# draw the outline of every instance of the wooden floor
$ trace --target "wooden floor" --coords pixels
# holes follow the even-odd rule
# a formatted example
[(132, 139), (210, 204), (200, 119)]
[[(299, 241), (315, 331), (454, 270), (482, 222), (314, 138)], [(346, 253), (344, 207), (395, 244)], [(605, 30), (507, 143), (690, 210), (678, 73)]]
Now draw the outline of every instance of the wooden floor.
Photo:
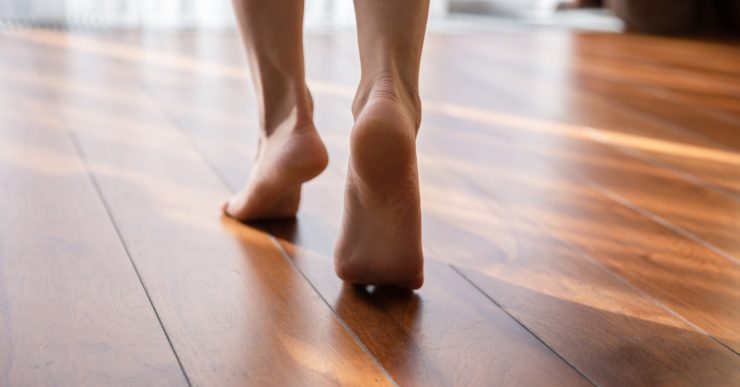
[(332, 272), (332, 251), (340, 219), (353, 91), (359, 74), (355, 38), (350, 32), (315, 34), (306, 37), (307, 67), (317, 109), (315, 118), (332, 157), (328, 171), (306, 186), (299, 220), (248, 226), (220, 217), (219, 202), (241, 186), (248, 173), (256, 142), (256, 109), (238, 36), (231, 32), (94, 33), (36, 29), (5, 30), (0, 40), (0, 386), (96, 386), (391, 385), (414, 386), (740, 385), (740, 51), (734, 43), (501, 27), (487, 32), (431, 32), (426, 43), (421, 86), (425, 110), (419, 141), (427, 283), (418, 293), (343, 285)]

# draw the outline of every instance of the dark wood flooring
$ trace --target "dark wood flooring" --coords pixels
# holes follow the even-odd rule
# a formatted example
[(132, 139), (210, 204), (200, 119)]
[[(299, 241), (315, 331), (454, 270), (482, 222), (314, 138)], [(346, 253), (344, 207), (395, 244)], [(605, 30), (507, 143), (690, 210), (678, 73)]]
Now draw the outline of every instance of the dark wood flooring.
[(360, 73), (354, 35), (344, 31), (306, 36), (307, 70), (316, 103), (316, 121), (332, 157), (328, 170), (306, 186), (298, 220), (248, 226), (220, 217), (219, 203), (245, 181), (256, 146), (256, 109), (238, 36), (232, 32), (139, 32), (100, 33), (34, 29), (7, 30), (0, 33), (0, 386), (162, 385), (225, 386), (262, 385), (543, 386), (740, 385), (740, 50), (735, 42), (508, 28), (483, 32), (431, 31), (426, 44), (421, 85), (425, 110), (419, 139), (427, 281), (419, 292), (345, 285), (333, 275), (332, 252), (339, 225), (353, 92)]

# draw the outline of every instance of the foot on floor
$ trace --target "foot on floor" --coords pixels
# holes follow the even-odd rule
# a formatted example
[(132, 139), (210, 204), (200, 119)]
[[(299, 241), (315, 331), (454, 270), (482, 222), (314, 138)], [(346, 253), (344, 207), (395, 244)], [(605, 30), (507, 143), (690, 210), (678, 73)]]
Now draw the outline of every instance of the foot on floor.
[(352, 284), (393, 285), (414, 289), (421, 287), (423, 282), (423, 257), (421, 239), (421, 214), (415, 140), (418, 127), (418, 104), (403, 102), (390, 82), (375, 85), (355, 110), (355, 125), (351, 134), (350, 162), (346, 185), (343, 223), (335, 253), (335, 269), (339, 277)]
[(317, 176), (325, 169), (328, 162), (328, 154), (312, 122), (303, 122), (298, 126), (294, 118), (288, 120), (285, 125), (280, 125), (268, 136), (262, 136), (259, 142), (257, 156), (249, 178), (243, 189), (223, 204), (222, 210), (225, 214), (241, 221), (252, 221), (295, 217), (300, 204), (301, 184)]

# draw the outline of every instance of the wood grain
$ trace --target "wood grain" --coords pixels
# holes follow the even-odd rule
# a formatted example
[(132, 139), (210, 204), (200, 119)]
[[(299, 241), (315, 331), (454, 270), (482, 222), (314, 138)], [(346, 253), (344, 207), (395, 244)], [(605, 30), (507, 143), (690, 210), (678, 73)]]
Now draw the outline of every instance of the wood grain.
[[(141, 386), (186, 386), (187, 382), (134, 269), (99, 198), (67, 130), (61, 126), (46, 89), (27, 85), (18, 89), (10, 79), (14, 72), (3, 69), (0, 73), (0, 159), (0, 287), (0, 385), (7, 386)], [(30, 72), (39, 72), (34, 56), (28, 53), (12, 56)], [(12, 43), (0, 35), (0, 55), (5, 58)]]
[[(738, 168), (721, 161), (721, 155), (736, 148), (737, 129), (740, 125), (740, 116), (722, 109), (722, 104), (711, 105), (708, 101), (720, 98), (736, 102), (740, 75), (727, 69), (721, 73), (723, 77), (711, 91), (695, 92), (634, 78), (617, 79), (590, 73), (587, 69), (604, 67), (604, 63), (618, 66), (619, 74), (630, 74), (630, 68), (640, 65), (664, 69), (677, 60), (687, 61), (689, 56), (710, 54), (719, 61), (717, 50), (708, 50), (709, 45), (696, 47), (694, 51), (688, 51), (671, 42), (664, 43), (675, 48), (664, 55), (635, 56), (620, 45), (621, 36), (600, 40), (598, 45), (578, 34), (566, 39), (555, 34), (543, 38), (547, 45), (524, 41), (515, 46), (504, 40), (497, 50), (478, 50), (481, 42), (470, 39), (460, 44), (442, 48), (442, 52), (456, 51), (468, 60), (460, 64), (473, 70), (469, 77), (482, 77), (509, 102), (516, 101), (514, 109), (499, 98), (470, 98), (463, 104), (519, 114), (523, 110), (530, 116), (627, 134), (634, 141), (620, 144), (622, 150), (705, 181), (715, 189), (726, 190), (737, 196)], [(714, 72), (703, 70), (661, 71), (662, 80), (679, 81), (690, 76), (698, 86), (714, 76)], [(547, 66), (537, 64), (541, 61), (528, 56), (548, 50)], [(682, 102), (681, 96), (698, 95), (700, 101)], [(498, 70), (494, 72), (480, 72), (492, 66)], [(443, 66), (448, 56), (443, 56), (438, 59)], [(729, 45), (722, 53), (728, 54), (733, 52)], [(525, 51), (526, 45), (535, 46)]]
[[(674, 176), (669, 172), (627, 157), (593, 141), (579, 141), (567, 136), (567, 124), (559, 135), (557, 123), (540, 121), (540, 127), (507, 127), (503, 119), (485, 121), (479, 118), (502, 117), (493, 111), (477, 108), (458, 110), (457, 117), (470, 123), (440, 119), (435, 115), (425, 117), (426, 129), (435, 132), (423, 138), (437, 144), (429, 153), (435, 171), (448, 167), (468, 185), (452, 190), (453, 182), (441, 183), (439, 178), (431, 178), (443, 192), (438, 201), (448, 200), (455, 194), (460, 196), (459, 204), (471, 208), (461, 211), (459, 223), (468, 233), (452, 236), (448, 225), (430, 238), (437, 241), (446, 236), (443, 252), (458, 251), (449, 241), (466, 240), (470, 264), (485, 267), (470, 245), (478, 241), (480, 255), (495, 248), (485, 240), (499, 241), (520, 223), (514, 217), (471, 204), (491, 195), (528, 218), (533, 224), (543, 223), (550, 232), (617, 268), (619, 273), (675, 309), (714, 334), (714, 338), (737, 349), (736, 315), (730, 311), (739, 302), (733, 289), (738, 287), (737, 267), (724, 257), (606, 198), (602, 192), (589, 189), (591, 181), (631, 182), (620, 191), (652, 197), (666, 207), (688, 208), (689, 196), (696, 202), (696, 190), (705, 196), (714, 194)], [(510, 82), (523, 80), (506, 72), (495, 79), (512, 79), (503, 88), (500, 83), (487, 83), (487, 88), (468, 87), (463, 94), (446, 93), (448, 100), (464, 96), (466, 103), (500, 103), (486, 90), (500, 90), (517, 96), (518, 109), (537, 111), (538, 105), (528, 102)], [(524, 232), (526, 238), (514, 234), (509, 239), (514, 253), (530, 257), (556, 255), (554, 266), (540, 271), (529, 257), (522, 264), (536, 271), (555, 275), (562, 270), (569, 272), (560, 253), (529, 252), (535, 246), (553, 244), (539, 241), (537, 230)], [(719, 382), (737, 374), (737, 360), (732, 352), (725, 351), (693, 332), (692, 326), (683, 326), (693, 338), (682, 345), (688, 353), (701, 345), (689, 342), (700, 342), (721, 358), (726, 371), (713, 375)], [(638, 331), (650, 332), (663, 343), (649, 346), (659, 352), (669, 353), (676, 349), (673, 330), (644, 326), (629, 329), (639, 336)], [(498, 298), (505, 309), (512, 298), (506, 292), (510, 289), (489, 278), (477, 276), (483, 288), (507, 294)], [(735, 204), (727, 200), (718, 203), (707, 200), (715, 214), (727, 211), (729, 217), (736, 213)], [(489, 79), (481, 70), (487, 67), (479, 65), (468, 67), (460, 63), (466, 72), (481, 80)], [(670, 198), (661, 188), (667, 179), (653, 183), (655, 176), (668, 176), (679, 185), (673, 184)], [(489, 225), (478, 214), (485, 213), (503, 223), (499, 228)], [(631, 309), (633, 300), (614, 300), (605, 304)], [(666, 375), (675, 375), (677, 369), (658, 360), (653, 372), (667, 365)], [(697, 284), (720, 281), (723, 286), (707, 286), (697, 293)], [(598, 382), (615, 381), (614, 375), (603, 378), (584, 372)], [(493, 272), (509, 281), (513, 274), (502, 269)], [(708, 227), (708, 221), (695, 219), (694, 227)], [(607, 278), (592, 281), (610, 289)], [(667, 195), (654, 195), (659, 189)], [(655, 252), (657, 240), (662, 248)], [(460, 193), (470, 191), (478, 193), (468, 195)], [(637, 381), (649, 375), (637, 375)], [(570, 360), (578, 367), (581, 361)], [(576, 316), (586, 311), (577, 311), (572, 314)], [(628, 365), (621, 369), (637, 369)], [(720, 225), (715, 230), (725, 232)], [(582, 269), (590, 266), (581, 262)], [(568, 107), (576, 111), (578, 105)], [(585, 278), (580, 272), (576, 278)], [(626, 262), (625, 257), (635, 257)]]
[[(446, 149), (459, 149), (456, 156), (457, 172), (516, 208), (532, 221), (545, 223), (554, 235), (576, 245), (617, 271), (638, 286), (737, 351), (738, 343), (737, 316), (734, 312), (739, 301), (734, 290), (740, 281), (733, 257), (726, 254), (736, 244), (731, 231), (737, 217), (737, 202), (731, 198), (692, 182), (673, 172), (617, 151), (572, 130), (570, 126), (542, 120), (525, 121), (528, 127), (500, 119), (494, 111), (477, 108), (457, 115), (464, 120), (456, 124), (460, 132), (453, 135), (446, 129), (446, 122), (434, 131)], [(686, 229), (728, 247), (718, 249), (704, 240), (686, 238)], [(697, 286), (703, 283), (722, 283), (716, 287), (702, 287), (703, 291), (697, 293)], [(524, 108), (538, 109), (531, 104), (523, 104)], [(498, 168), (482, 168), (481, 165), (496, 165)], [(476, 99), (476, 94), (467, 94), (465, 98)], [(662, 248), (656, 251), (656, 240)]]

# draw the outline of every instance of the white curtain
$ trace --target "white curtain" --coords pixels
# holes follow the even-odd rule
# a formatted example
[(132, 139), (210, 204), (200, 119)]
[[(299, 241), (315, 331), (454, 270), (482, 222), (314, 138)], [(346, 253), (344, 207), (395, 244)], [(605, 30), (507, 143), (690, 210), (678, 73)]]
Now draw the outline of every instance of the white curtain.
[[(0, 0), (0, 21), (25, 24), (46, 23), (73, 26), (77, 25), (102, 27), (127, 28), (235, 28), (235, 23), (230, 0)], [(305, 26), (310, 27), (339, 27), (352, 25), (354, 21), (352, 0), (306, 0)]]
[(227, 27), (233, 25), (233, 17), (228, 0), (1, 0), (0, 5), (0, 20), (22, 23), (49, 23), (65, 25), (82, 25), (125, 28), (142, 27), (182, 27), (186, 28), (207, 27)]
[[(73, 26), (77, 25), (101, 27), (126, 28), (235, 28), (235, 23), (230, 0), (0, 0), (0, 22), (33, 23), (48, 23)], [(351, 26), (355, 22), (352, 0), (306, 0), (305, 24), (307, 28), (327, 28)], [(448, 0), (431, 0), (431, 16), (437, 17), (446, 15)], [(262, 0), (266, 1), (282, 1), (280, 0)]]

